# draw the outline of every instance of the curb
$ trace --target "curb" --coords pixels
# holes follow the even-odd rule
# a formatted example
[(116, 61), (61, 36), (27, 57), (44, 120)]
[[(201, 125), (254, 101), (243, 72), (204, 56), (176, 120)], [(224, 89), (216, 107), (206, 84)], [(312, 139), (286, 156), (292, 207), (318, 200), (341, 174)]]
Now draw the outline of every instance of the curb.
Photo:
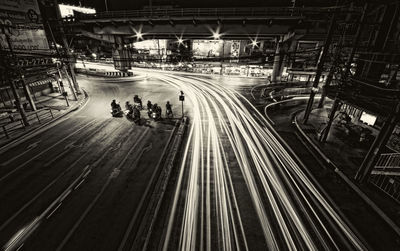
[(293, 120), (297, 130), (301, 135), (308, 143), (324, 160), (329, 166), (331, 166), (333, 171), (338, 174), (341, 179), (355, 192), (356, 192), (358, 196), (376, 212), (396, 233), (400, 237), (400, 227), (395, 224), (372, 200), (353, 182), (328, 158), (314, 142), (307, 136), (298, 123), (296, 115), (299, 112), (305, 109), (302, 109), (295, 112)]
[[(285, 103), (296, 100), (305, 100), (309, 98), (310, 97), (306, 96), (308, 97), (298, 96), (293, 97), (293, 98), (280, 101), (272, 103), (269, 104), (264, 107), (264, 114), (266, 118), (271, 124), (271, 125), (275, 126), (275, 122), (269, 117), (267, 113), (267, 109), (270, 107), (284, 103)], [(315, 97), (315, 100), (321, 98), (319, 97)]]
[(151, 199), (152, 201), (148, 204), (153, 206), (155, 212), (150, 212), (150, 217), (148, 218), (152, 220), (148, 223), (148, 227), (147, 231), (146, 238), (142, 247), (143, 250), (146, 250), (150, 240), (151, 234), (153, 231), (154, 225), (162, 203), (164, 199), (164, 197), (170, 178), (172, 170), (177, 159), (178, 153), (182, 146), (183, 140), (188, 124), (188, 118), (185, 116), (181, 121), (181, 123), (175, 134), (175, 136), (172, 142), (171, 148), (167, 149), (169, 150), (166, 154), (166, 160), (168, 161), (163, 164), (164, 169), (162, 169), (159, 179), (157, 183)]
[[(172, 166), (176, 159), (177, 154), (180, 148), (187, 126), (188, 117), (184, 117), (178, 127), (177, 125), (179, 120), (177, 121), (175, 126), (167, 141), (167, 143), (156, 166), (156, 170), (153, 174), (148, 184), (154, 189), (149, 189), (148, 185), (141, 200), (138, 205), (139, 215), (141, 214), (141, 220), (137, 220), (136, 214), (130, 221), (127, 230), (119, 247), (118, 250), (123, 250), (133, 229), (134, 225), (139, 224), (136, 228), (136, 235), (132, 243), (132, 247), (139, 245), (145, 246), (147, 244), (157, 217), (159, 209), (165, 193), (166, 187), (168, 185), (170, 174), (172, 170)], [(142, 207), (146, 200), (148, 200), (146, 208)], [(138, 237), (138, 235), (147, 237)], [(156, 172), (158, 175), (156, 178)], [(144, 210), (144, 213), (140, 212)]]
[(39, 133), (46, 130), (50, 129), (51, 127), (56, 125), (55, 122), (56, 122), (67, 115), (74, 111), (78, 110), (79, 108), (85, 106), (89, 99), (89, 97), (86, 91), (82, 88), (82, 90), (84, 93), (85, 97), (67, 111), (55, 117), (51, 120), (46, 122), (35, 128), (30, 130), (23, 134), (12, 139), (6, 143), (0, 146), (0, 154), (6, 151), (12, 147), (16, 146), (35, 136)]

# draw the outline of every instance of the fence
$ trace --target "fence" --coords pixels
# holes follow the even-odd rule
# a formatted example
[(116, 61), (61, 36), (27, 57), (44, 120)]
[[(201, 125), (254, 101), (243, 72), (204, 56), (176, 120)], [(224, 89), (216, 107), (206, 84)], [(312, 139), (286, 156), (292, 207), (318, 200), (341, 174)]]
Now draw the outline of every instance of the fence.
[[(26, 128), (21, 117), (20, 116), (16, 118), (4, 118), (0, 120), (1, 131), (0, 132), (3, 135), (0, 135), (0, 140), (4, 139), (5, 138), (9, 139), (13, 137), (16, 133), (22, 129), (25, 130)], [(40, 124), (54, 118), (53, 112), (52, 112), (51, 108), (45, 108), (36, 111), (30, 112), (26, 114), (28, 122), (31, 124), (38, 123)]]
[(400, 203), (400, 153), (390, 153), (386, 154), (381, 154), (373, 170), (369, 179), (369, 182), (374, 185), (387, 194), (395, 200)]

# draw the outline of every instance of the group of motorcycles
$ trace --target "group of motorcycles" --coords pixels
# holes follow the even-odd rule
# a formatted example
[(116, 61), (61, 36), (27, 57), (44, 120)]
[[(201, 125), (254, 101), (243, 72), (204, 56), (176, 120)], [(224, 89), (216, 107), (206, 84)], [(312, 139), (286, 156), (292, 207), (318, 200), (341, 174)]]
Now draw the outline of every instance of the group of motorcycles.
[[(136, 123), (140, 123), (140, 115), (141, 117), (140, 111), (143, 110), (142, 100), (136, 94), (133, 99), (133, 104), (130, 104), (129, 101), (126, 101), (125, 106), (125, 111), (122, 111), (120, 104), (113, 100), (111, 104), (112, 110), (111, 108), (111, 113), (113, 117), (123, 117), (124, 113), (127, 118), (132, 120)], [(147, 109), (148, 117), (156, 121), (161, 119), (162, 110), (161, 107), (156, 104), (152, 104), (150, 99), (147, 104)], [(166, 118), (173, 118), (172, 106), (168, 101), (166, 105)]]

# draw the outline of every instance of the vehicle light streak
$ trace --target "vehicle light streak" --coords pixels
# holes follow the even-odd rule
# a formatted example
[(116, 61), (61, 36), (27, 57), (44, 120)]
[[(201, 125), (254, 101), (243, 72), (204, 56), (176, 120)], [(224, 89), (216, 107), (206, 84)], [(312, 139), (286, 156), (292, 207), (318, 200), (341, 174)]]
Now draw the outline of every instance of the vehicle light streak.
[[(174, 195), (173, 205), (168, 221), (168, 225), (163, 250), (172, 249), (172, 245), (177, 245), (179, 250), (249, 250), (248, 235), (241, 209), (247, 206), (255, 212), (264, 237), (264, 246), (269, 250), (332, 250), (349, 249), (366, 250), (366, 246), (334, 209), (284, 147), (261, 114), (242, 96), (234, 90), (220, 85), (214, 81), (198, 78), (153, 73), (160, 79), (184, 92), (192, 104), (193, 114), (190, 131)], [(247, 194), (251, 197), (252, 205), (239, 205), (236, 195), (238, 191), (232, 178), (232, 172), (239, 170), (247, 188)], [(177, 227), (177, 222), (181, 223), (179, 227), (179, 238), (171, 244), (172, 229)], [(235, 164), (231, 165), (229, 161), (231, 156), (227, 156), (226, 152), (233, 152)], [(183, 205), (182, 214), (177, 214), (176, 209), (179, 203)], [(187, 178), (184, 183), (184, 172)]]

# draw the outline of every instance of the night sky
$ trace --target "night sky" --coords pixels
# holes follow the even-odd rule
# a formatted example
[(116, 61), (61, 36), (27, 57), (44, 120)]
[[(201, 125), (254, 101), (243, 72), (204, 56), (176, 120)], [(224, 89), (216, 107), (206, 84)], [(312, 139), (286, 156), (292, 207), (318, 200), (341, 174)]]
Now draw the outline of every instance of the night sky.
[[(269, 6), (292, 6), (291, 0), (152, 0), (153, 6), (158, 6), (167, 5), (177, 7), (246, 7)], [(149, 6), (149, 0), (107, 0), (108, 4), (109, 10), (118, 10), (141, 9), (145, 6)], [(66, 3), (75, 5), (79, 5), (79, 2), (83, 6), (96, 8), (97, 11), (101, 11), (105, 9), (104, 0), (59, 0), (59, 3)], [(317, 3), (320, 5), (321, 3), (328, 4), (333, 4), (329, 1), (319, 0), (296, 0), (296, 5), (299, 6), (304, 5), (304, 1), (309, 5), (313, 5)]]

